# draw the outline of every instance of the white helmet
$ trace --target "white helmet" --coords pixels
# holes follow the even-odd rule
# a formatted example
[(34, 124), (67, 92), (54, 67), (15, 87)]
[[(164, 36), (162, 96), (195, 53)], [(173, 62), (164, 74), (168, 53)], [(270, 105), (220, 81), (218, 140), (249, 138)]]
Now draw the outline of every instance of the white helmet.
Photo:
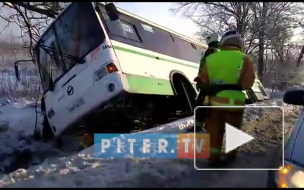
[(218, 42), (219, 41), (219, 37), (218, 33), (214, 33), (210, 34), (209, 36), (207, 36), (206, 40), (207, 44), (210, 44), (212, 42)]
[(244, 46), (244, 41), (240, 34), (236, 31), (235, 30), (231, 30), (231, 31), (226, 32), (222, 37), (220, 41), (220, 46), (233, 46), (237, 47), (241, 50), (243, 50)]

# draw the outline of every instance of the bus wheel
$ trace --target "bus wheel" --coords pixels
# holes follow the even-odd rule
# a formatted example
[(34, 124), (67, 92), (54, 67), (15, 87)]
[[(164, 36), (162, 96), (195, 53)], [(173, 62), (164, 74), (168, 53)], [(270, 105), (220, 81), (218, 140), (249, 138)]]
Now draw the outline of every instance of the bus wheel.
[(57, 137), (55, 140), (55, 147), (59, 149), (62, 149), (63, 147), (63, 139), (61, 137)]
[(253, 90), (252, 89), (248, 89), (246, 92), (248, 96), (249, 100), (248, 98), (245, 103), (248, 104), (250, 104), (258, 102), (258, 99), (255, 94)]
[(46, 115), (45, 115), (43, 120), (43, 124), (41, 125), (43, 125), (42, 130), (42, 138), (46, 140), (48, 140), (54, 137), (54, 134), (48, 121), (48, 119)]
[(192, 113), (195, 107), (195, 99), (197, 95), (196, 91), (195, 90), (191, 84), (182, 74), (176, 73), (175, 73), (172, 78), (172, 82), (175, 93), (175, 94), (183, 99), (182, 102), (183, 103), (182, 107), (186, 107), (186, 110), (188, 110)]
[(181, 81), (181, 84), (183, 88), (186, 100), (187, 100), (189, 107), (192, 113), (194, 111), (193, 104), (190, 98), (190, 96), (185, 86), (186, 86), (184, 81)]

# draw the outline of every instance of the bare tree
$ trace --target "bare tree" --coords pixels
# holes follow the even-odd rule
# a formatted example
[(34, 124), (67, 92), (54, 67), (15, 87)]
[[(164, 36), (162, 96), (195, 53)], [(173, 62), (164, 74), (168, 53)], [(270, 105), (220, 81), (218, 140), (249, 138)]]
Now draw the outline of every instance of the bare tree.
[(203, 39), (206, 33), (214, 32), (218, 32), (221, 34), (228, 29), (236, 29), (243, 37), (245, 34), (245, 29), (247, 26), (249, 18), (249, 4), (251, 3), (245, 2), (182, 2), (184, 3), (179, 3), (178, 7), (170, 9), (175, 13), (179, 12), (183, 12), (183, 16), (189, 18), (198, 25), (202, 29), (199, 33)]
[[(303, 46), (297, 60), (297, 67), (299, 67), (304, 54), (304, 46)], [(302, 29), (303, 27), (304, 29), (304, 25), (302, 21), (303, 16), (302, 18), (300, 17), (298, 21), (298, 22)]]
[(0, 12), (0, 17), (7, 22), (6, 26), (3, 28), (6, 29), (12, 24), (19, 26), (21, 33), (18, 38), (23, 40), (24, 42), (28, 42), (29, 44), (28, 48), (31, 50), (29, 52), (32, 57), (32, 51), (33, 46), (36, 42), (44, 28), (64, 9), (67, 3), (54, 2), (3, 2), (0, 8), (1, 14)]
[(174, 12), (183, 12), (183, 16), (192, 19), (200, 28), (199, 34), (206, 36), (207, 33), (214, 32), (218, 32), (220, 33), (230, 28), (237, 30), (245, 39), (245, 53), (250, 54), (256, 58), (259, 78), (263, 80), (263, 74), (266, 68), (265, 61), (266, 50), (270, 49), (280, 59), (282, 64), (285, 64), (286, 60), (284, 56), (286, 50), (285, 46), (289, 44), (289, 41), (292, 35), (291, 31), (300, 25), (295, 20), (303, 8), (299, 3), (285, 2), (187, 2), (185, 3), (179, 3), (177, 7), (170, 10)]
[(262, 2), (262, 5), (259, 17), (260, 23), (260, 25), (258, 33), (259, 44), (258, 45), (259, 49), (258, 58), (258, 75), (261, 81), (263, 80), (264, 64), (264, 60), (265, 42), (265, 33), (266, 23), (267, 17), (266, 19), (268, 7), (268, 2)]

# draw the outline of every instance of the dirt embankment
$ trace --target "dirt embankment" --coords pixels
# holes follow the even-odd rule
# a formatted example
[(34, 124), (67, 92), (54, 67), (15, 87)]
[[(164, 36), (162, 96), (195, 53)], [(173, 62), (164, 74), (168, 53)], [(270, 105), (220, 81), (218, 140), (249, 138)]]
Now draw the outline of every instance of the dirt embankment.
[(241, 147), (240, 150), (244, 152), (257, 153), (266, 152), (266, 147), (275, 146), (282, 142), (283, 138), (283, 134), (286, 135), (293, 127), (293, 125), (297, 119), (300, 111), (300, 107), (296, 106), (289, 105), (285, 105), (280, 108), (282, 109), (276, 108), (253, 108), (246, 110), (243, 127), (243, 131), (255, 137), (255, 140)]
[[(93, 155), (93, 146), (80, 153), (73, 156), (61, 158), (51, 159), (38, 166), (34, 166), (26, 170), (19, 170), (5, 176), (0, 182), (0, 186), (21, 187), (172, 187), (258, 187), (266, 187), (267, 171), (198, 171), (194, 169), (193, 163), (193, 159), (147, 159), (143, 160), (129, 159), (96, 159)], [(258, 110), (254, 109), (245, 113), (245, 117), (243, 130), (254, 136), (257, 140), (241, 148), (241, 151), (234, 166), (251, 168), (255, 166), (266, 167), (270, 160), (272, 152), (265, 149), (265, 145), (273, 145), (278, 144), (282, 136), (282, 118), (281, 111), (272, 109), (268, 111)], [(185, 119), (145, 131), (153, 133), (178, 133), (185, 130), (186, 126), (193, 124), (193, 117)], [(284, 116), (285, 132), (291, 129), (298, 116), (299, 108), (292, 106), (284, 106)], [(206, 167), (206, 159), (200, 159), (199, 163)]]

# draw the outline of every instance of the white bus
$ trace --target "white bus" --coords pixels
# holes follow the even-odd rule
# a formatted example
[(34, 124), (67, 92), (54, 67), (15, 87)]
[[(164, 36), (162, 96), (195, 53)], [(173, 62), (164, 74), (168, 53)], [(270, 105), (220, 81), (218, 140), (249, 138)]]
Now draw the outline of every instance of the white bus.
[(207, 48), (204, 44), (120, 9), (111, 4), (85, 2), (70, 4), (56, 19), (48, 28), (41, 37), (34, 48), (35, 60), (38, 66), (44, 93), (43, 96), (42, 107), (46, 112), (42, 134), (46, 137), (59, 135), (69, 127), (82, 124), (98, 127), (104, 132), (107, 127), (97, 121), (114, 121), (121, 124), (114, 130), (118, 132), (129, 132), (132, 125), (127, 123), (135, 119), (148, 117), (166, 118), (173, 112), (180, 111), (184, 113), (192, 113), (195, 98), (197, 94), (194, 85), (193, 79), (197, 76), (199, 63), (202, 53)]

